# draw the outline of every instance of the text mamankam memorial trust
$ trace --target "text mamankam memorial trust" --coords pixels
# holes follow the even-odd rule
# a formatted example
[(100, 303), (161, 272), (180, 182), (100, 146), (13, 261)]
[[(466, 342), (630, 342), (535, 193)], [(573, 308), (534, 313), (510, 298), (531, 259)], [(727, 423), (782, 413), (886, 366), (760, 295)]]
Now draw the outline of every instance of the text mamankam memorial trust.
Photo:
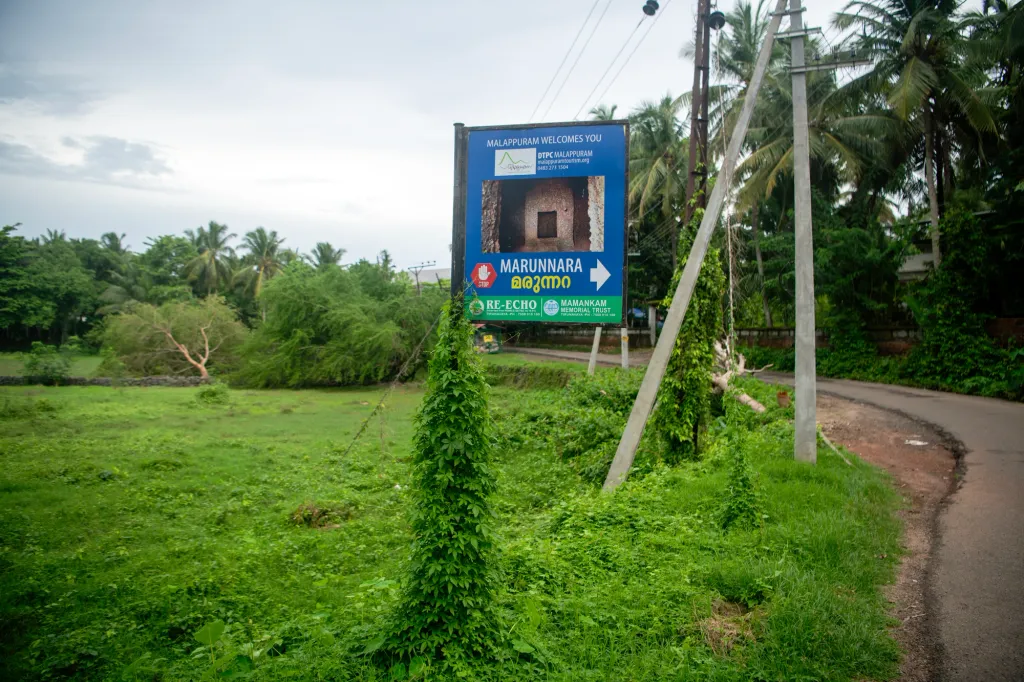
[(467, 128), (466, 215), (466, 306), (473, 320), (618, 324), (625, 318), (625, 235), (628, 123), (616, 121), (501, 128)]

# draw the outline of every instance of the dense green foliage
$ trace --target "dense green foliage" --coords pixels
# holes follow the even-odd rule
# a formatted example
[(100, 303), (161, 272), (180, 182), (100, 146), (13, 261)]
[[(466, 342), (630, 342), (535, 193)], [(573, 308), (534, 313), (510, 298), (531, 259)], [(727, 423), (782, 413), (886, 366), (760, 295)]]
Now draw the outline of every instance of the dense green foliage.
[[(198, 389), (64, 388), (0, 389), (0, 447), (6, 454), (0, 482), (0, 674), (3, 679), (198, 679), (211, 668), (257, 680), (387, 680), (408, 678), (455, 679), (432, 658), (381, 667), (361, 652), (401, 601), (400, 584), (413, 535), (414, 413), (424, 394), (413, 387), (392, 391), (384, 418), (345, 456), (350, 439), (382, 395), (380, 389), (332, 391), (228, 391), (228, 402), (197, 403)], [(624, 419), (619, 406), (637, 385), (640, 373), (609, 369), (560, 391), (494, 389), (491, 400), (495, 423), (493, 524), (498, 577), (493, 599), (511, 646), (498, 659), (480, 660), (465, 679), (498, 680), (747, 679), (885, 679), (895, 674), (897, 650), (890, 637), (881, 585), (891, 580), (898, 553), (897, 499), (882, 473), (857, 461), (852, 469), (823, 449), (813, 469), (791, 460), (792, 409), (778, 409), (771, 388), (744, 380), (742, 388), (770, 407), (762, 416), (731, 400), (710, 426), (702, 460), (666, 469), (646, 446), (630, 479), (614, 496), (599, 492), (600, 480), (581, 477), (576, 463), (592, 455), (564, 439), (587, 433), (580, 426), (594, 408)], [(721, 506), (730, 487), (730, 456), (742, 449), (751, 468), (749, 481), (761, 505), (757, 524), (721, 530)]]
[(421, 296), (392, 270), (374, 264), (361, 264), (345, 270), (335, 267), (315, 268), (297, 261), (265, 285), (260, 300), (266, 312), (266, 321), (257, 327), (243, 350), (245, 364), (239, 374), (239, 380), (250, 385), (265, 387), (323, 386), (372, 383), (394, 378), (402, 367), (429, 339), (424, 338), (437, 320), (444, 294), (435, 288), (427, 288)]
[[(101, 372), (134, 374), (201, 373), (162, 332), (170, 325), (190, 340), (183, 342), (193, 356), (201, 347), (201, 327), (212, 320), (225, 339), (210, 358), (210, 367), (221, 373), (234, 369), (233, 380), (259, 386), (304, 386), (370, 383), (393, 378), (424, 343), (444, 299), (439, 287), (424, 287), (420, 296), (404, 273), (397, 273), (386, 250), (375, 263), (363, 260), (344, 268), (337, 263), (345, 252), (322, 241), (307, 258), (285, 248), (278, 233), (259, 227), (242, 236), (242, 256), (231, 245), (236, 236), (224, 225), (212, 221), (209, 226), (148, 240), (143, 251), (135, 254), (124, 242), (125, 235), (106, 234), (99, 240), (67, 238), (62, 232), (31, 240), (15, 235), (17, 225), (0, 229), (0, 341), (13, 348), (27, 348), (33, 339), (43, 338), (66, 346), (72, 339), (85, 338), (87, 351), (105, 353)], [(237, 346), (253, 331), (243, 349)]]
[[(970, 317), (1024, 317), (1024, 304), (1018, 275), (1024, 254), (1024, 133), (1024, 46), (1019, 29), (1022, 9), (1017, 5), (990, 2), (976, 7), (928, 0), (853, 0), (833, 19), (844, 47), (872, 63), (841, 82), (835, 72), (813, 72), (807, 77), (818, 326), (827, 330), (834, 348), (823, 356), (830, 374), (891, 376), (892, 362), (879, 360), (864, 331), (872, 326), (930, 324), (921, 292), (900, 282), (900, 271), (908, 257), (931, 251), (945, 259), (964, 239), (944, 233), (947, 216), (958, 210), (977, 214), (975, 241), (986, 244), (988, 265), (977, 273), (985, 294), (957, 303)], [(732, 270), (736, 322), (741, 327), (793, 326), (795, 281), (793, 253), (792, 116), (787, 44), (777, 45), (744, 144), (744, 156), (735, 176), (736, 197), (725, 205), (730, 231), (718, 230), (715, 243), (724, 254), (730, 237), (735, 255)], [(630, 298), (639, 307), (670, 290), (672, 248), (685, 204), (680, 173), (685, 167), (687, 95), (643, 104), (631, 113), (631, 229)], [(730, 9), (712, 57), (718, 83), (710, 89), (711, 162), (719, 162), (752, 75), (754, 62), (769, 23), (770, 3), (740, 0)], [(1009, 353), (1017, 368), (983, 379), (996, 365), (962, 364), (980, 382), (977, 387), (942, 368), (948, 358), (987, 352), (988, 344), (973, 334), (947, 336), (945, 355), (932, 343), (917, 353), (923, 364), (912, 372), (920, 384), (992, 394), (1013, 394), (1021, 356)], [(826, 53), (829, 46), (809, 38), (807, 59)], [(613, 108), (604, 105), (593, 110), (597, 117)]]
[[(962, 209), (948, 213), (942, 220), (943, 238), (948, 247), (941, 265), (928, 279), (908, 288), (906, 299), (921, 328), (922, 338), (907, 356), (880, 356), (874, 346), (865, 339), (860, 328), (844, 314), (833, 313), (828, 349), (817, 349), (817, 372), (823, 376), (910, 385), (956, 392), (1020, 400), (1024, 399), (1024, 348), (998, 348), (985, 330), (984, 302), (989, 298), (989, 274), (996, 260), (992, 258), (993, 243), (987, 239), (977, 218)], [(793, 349), (747, 348), (741, 350), (756, 367), (772, 364), (777, 371), (792, 371), (794, 364)]]
[(490, 499), (495, 487), (495, 475), (491, 464), (493, 435), (483, 371), (472, 347), (474, 328), (465, 317), (461, 300), (445, 306), (437, 342), (430, 359), (426, 393), (416, 418), (413, 457), (413, 492), (415, 499), (411, 527), (414, 539), (408, 574), (402, 586), (400, 601), (382, 645), (405, 659), (421, 656), (443, 661), (445, 669), (464, 672), (470, 660), (492, 654), (500, 632), (493, 598), (497, 585), (494, 561), (494, 521)]
[(975, 218), (964, 211), (948, 212), (942, 223), (947, 254), (935, 275), (915, 290), (910, 302), (922, 331), (922, 339), (908, 357), (907, 373), (922, 385), (939, 387), (950, 386), (962, 387), (968, 391), (990, 394), (1015, 389), (1024, 397), (1024, 367), (1018, 366), (1017, 386), (1012, 387), (1001, 381), (1008, 367), (1004, 364), (1009, 358), (994, 345), (983, 327), (987, 316), (979, 312), (982, 303), (988, 298), (986, 274), (991, 262), (988, 245)]

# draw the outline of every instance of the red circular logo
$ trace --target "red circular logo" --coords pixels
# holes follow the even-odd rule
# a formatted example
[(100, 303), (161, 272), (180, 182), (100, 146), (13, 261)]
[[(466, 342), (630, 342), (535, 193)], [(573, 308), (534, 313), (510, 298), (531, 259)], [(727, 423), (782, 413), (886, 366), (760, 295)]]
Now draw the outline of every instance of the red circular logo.
[(478, 288), (488, 288), (492, 285), (496, 278), (496, 273), (494, 267), (489, 263), (479, 263), (472, 269), (471, 278), (474, 284)]

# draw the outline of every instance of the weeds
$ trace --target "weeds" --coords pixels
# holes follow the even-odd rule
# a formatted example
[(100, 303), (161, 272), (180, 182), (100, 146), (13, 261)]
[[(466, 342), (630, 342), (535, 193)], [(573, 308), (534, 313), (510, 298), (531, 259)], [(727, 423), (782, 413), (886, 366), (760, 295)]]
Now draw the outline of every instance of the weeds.
[[(616, 439), (612, 418), (623, 419), (615, 395), (629, 395), (632, 378), (612, 369), (572, 393), (590, 396), (584, 408), (565, 390), (492, 389), (494, 493), (491, 497), (497, 579), (493, 600), (507, 645), (494, 657), (445, 672), (440, 658), (425, 653), (381, 666), (360, 654), (399, 602), (411, 540), (412, 416), (423, 395), (421, 390), (402, 386), (388, 397), (388, 449), (369, 437), (343, 456), (350, 438), (380, 398), (379, 390), (231, 392), (233, 418), (224, 410), (199, 410), (175, 388), (0, 388), (0, 404), (47, 401), (58, 407), (57, 418), (21, 417), (4, 420), (0, 440), (0, 679), (201, 680), (217, 661), (216, 674), (259, 681), (432, 679), (531, 680), (609, 680), (888, 679), (896, 673), (897, 649), (887, 634), (887, 617), (879, 586), (890, 580), (899, 554), (898, 498), (880, 472), (823, 456), (814, 468), (792, 460), (792, 408), (778, 408), (772, 387), (741, 379), (742, 389), (769, 407), (762, 416), (728, 399), (710, 425), (700, 460), (668, 468), (653, 443), (644, 444), (631, 477), (613, 496), (599, 492), (601, 461)], [(721, 526), (735, 450), (742, 450), (759, 507), (756, 524)], [(217, 620), (225, 624), (220, 636), (200, 643), (194, 635)]]
[(57, 405), (46, 398), (37, 399), (25, 398), (13, 398), (9, 396), (4, 396), (3, 401), (0, 405), (0, 420), (26, 419), (41, 416), (54, 417), (58, 411)]

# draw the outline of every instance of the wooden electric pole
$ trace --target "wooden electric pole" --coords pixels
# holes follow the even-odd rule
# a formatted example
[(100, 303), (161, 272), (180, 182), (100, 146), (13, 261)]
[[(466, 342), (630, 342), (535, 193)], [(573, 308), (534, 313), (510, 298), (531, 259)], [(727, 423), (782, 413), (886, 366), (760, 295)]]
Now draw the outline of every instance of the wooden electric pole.
[(418, 295), (421, 295), (421, 289), (419, 275), (422, 270), (428, 267), (436, 266), (436, 262), (431, 262), (423, 263), (405, 268), (414, 274)]
[[(684, 216), (684, 226), (688, 226), (696, 208), (706, 208), (707, 150), (707, 99), (709, 87), (710, 65), (710, 27), (708, 23), (708, 17), (710, 13), (710, 0), (698, 0), (695, 32), (694, 71), (691, 99), (691, 107)], [(672, 262), (674, 271), (677, 261), (677, 248), (678, 230), (672, 230)]]

